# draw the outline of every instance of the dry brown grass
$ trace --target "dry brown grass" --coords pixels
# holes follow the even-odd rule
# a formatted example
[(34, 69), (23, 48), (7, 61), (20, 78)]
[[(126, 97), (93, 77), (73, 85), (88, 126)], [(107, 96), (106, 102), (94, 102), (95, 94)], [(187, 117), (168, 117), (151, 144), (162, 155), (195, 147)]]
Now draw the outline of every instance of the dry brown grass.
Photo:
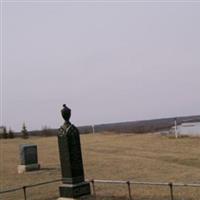
[[(133, 134), (116, 134), (105, 133), (101, 134), (81, 135), (85, 174), (86, 178), (91, 179), (103, 179), (126, 180), (145, 181), (174, 182), (181, 182), (200, 183), (200, 138), (184, 138), (176, 139), (154, 134), (137, 135)], [(57, 141), (56, 137), (33, 137), (26, 140), (22, 139), (4, 140), (0, 141), (1, 146), (0, 149), (2, 155), (0, 166), (0, 170), (1, 176), (0, 180), (1, 190), (12, 188), (53, 179), (61, 178), (59, 165)], [(17, 166), (19, 163), (19, 145), (23, 143), (33, 143), (38, 145), (38, 149), (39, 161), (42, 167), (40, 171), (29, 172), (24, 174), (17, 174)], [(137, 186), (132, 186), (132, 194), (139, 200), (143, 200), (147, 199), (154, 200), (169, 200), (169, 188), (161, 187)], [(53, 183), (53, 184), (42, 186), (35, 188), (28, 189), (28, 200), (49, 200), (58, 198), (58, 187), (59, 183)], [(119, 200), (124, 199), (127, 195), (127, 186), (121, 186), (105, 185), (97, 184), (97, 188), (98, 199), (115, 199)], [(200, 200), (200, 188), (175, 188), (176, 200)], [(0, 200), (23, 199), (23, 194), (20, 190), (19, 192), (2, 195), (0, 195)]]

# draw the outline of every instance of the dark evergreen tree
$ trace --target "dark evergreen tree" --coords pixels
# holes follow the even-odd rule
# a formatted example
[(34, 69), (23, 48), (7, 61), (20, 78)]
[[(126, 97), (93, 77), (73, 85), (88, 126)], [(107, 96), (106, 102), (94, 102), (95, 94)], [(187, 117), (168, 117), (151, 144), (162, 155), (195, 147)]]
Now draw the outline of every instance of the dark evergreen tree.
[(3, 129), (2, 138), (7, 139), (8, 138), (8, 134), (6, 128), (4, 127)]
[(10, 127), (8, 134), (8, 138), (12, 138), (10, 139), (14, 138), (14, 133), (11, 129)]
[(22, 138), (27, 139), (29, 136), (25, 123), (23, 123), (22, 130), (21, 129), (22, 137)]

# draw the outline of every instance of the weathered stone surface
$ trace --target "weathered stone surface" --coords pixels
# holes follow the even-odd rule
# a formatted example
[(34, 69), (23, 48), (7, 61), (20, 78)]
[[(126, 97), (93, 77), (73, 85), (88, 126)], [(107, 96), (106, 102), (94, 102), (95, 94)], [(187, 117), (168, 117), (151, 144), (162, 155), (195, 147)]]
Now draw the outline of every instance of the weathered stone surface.
[(18, 172), (19, 174), (23, 173), (27, 171), (31, 171), (38, 170), (40, 169), (40, 165), (38, 164), (31, 164), (29, 165), (18, 165)]
[(90, 190), (90, 184), (86, 182), (81, 182), (83, 183), (75, 184), (64, 184), (59, 187), (60, 195), (61, 197), (65, 197), (76, 198), (83, 196), (83, 195), (87, 195), (91, 193)]
[(27, 171), (39, 170), (40, 168), (40, 164), (38, 164), (38, 163), (37, 146), (33, 144), (24, 144), (20, 145), (20, 164), (17, 169), (18, 171), (18, 173), (23, 173)]
[(36, 145), (30, 144), (24, 144), (20, 145), (20, 164), (22, 165), (26, 165), (37, 164), (38, 162), (37, 147)]
[(58, 140), (60, 157), (62, 174), (63, 179), (63, 183), (69, 183), (73, 184), (78, 183), (84, 181), (84, 175), (82, 158), (80, 142), (80, 138), (78, 130), (72, 124), (67, 134), (61, 134), (58, 136)]
[(66, 123), (60, 128), (58, 136), (58, 141), (60, 158), (63, 183), (59, 188), (60, 193), (60, 197), (65, 199), (72, 198), (77, 198), (84, 195), (88, 195), (91, 193), (90, 190), (90, 184), (84, 180), (84, 174), (82, 157), (80, 139), (79, 132), (77, 128), (73, 125), (68, 122), (69, 123)]

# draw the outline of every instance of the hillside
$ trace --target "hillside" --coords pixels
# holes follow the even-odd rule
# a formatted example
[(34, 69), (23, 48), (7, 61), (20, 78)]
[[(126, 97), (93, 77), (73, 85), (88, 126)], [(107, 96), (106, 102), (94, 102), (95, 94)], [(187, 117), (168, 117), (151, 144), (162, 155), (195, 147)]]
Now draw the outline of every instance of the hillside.
[[(128, 133), (143, 133), (154, 132), (158, 131), (167, 130), (173, 126), (174, 124), (174, 119), (176, 118), (165, 118), (163, 119), (144, 120), (138, 121), (122, 122), (116, 123), (100, 124), (94, 125), (94, 129), (95, 133), (103, 132)], [(180, 124), (183, 122), (200, 122), (200, 115), (196, 116), (193, 116), (177, 117), (177, 123)], [(30, 131), (31, 136), (32, 135), (45, 135), (47, 136), (52, 135), (56, 135), (57, 133), (57, 129), (46, 129), (48, 130), (39, 131), (41, 130), (35, 131)], [(78, 127), (80, 131), (81, 134), (85, 134), (94, 132), (92, 126), (88, 125), (89, 126), (82, 126)]]

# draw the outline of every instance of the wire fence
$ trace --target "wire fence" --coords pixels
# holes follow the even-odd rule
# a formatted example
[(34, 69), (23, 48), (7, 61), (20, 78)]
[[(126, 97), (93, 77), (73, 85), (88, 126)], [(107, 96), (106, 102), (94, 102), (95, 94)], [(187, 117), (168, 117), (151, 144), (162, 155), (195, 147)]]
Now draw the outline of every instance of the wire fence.
[[(169, 194), (170, 200), (175, 200), (174, 195), (174, 188), (177, 187), (200, 187), (200, 184), (188, 183), (175, 183), (171, 182), (167, 183), (161, 182), (146, 182), (132, 181), (114, 180), (98, 180), (93, 179), (89, 180), (85, 180), (91, 184), (92, 192), (94, 198), (95, 200), (97, 196), (96, 189), (96, 184), (109, 184), (122, 185), (126, 185), (127, 187), (128, 199), (131, 200), (135, 200), (135, 197), (131, 190), (131, 186), (135, 185), (152, 186), (164, 186), (169, 188)], [(64, 179), (58, 179), (54, 180), (43, 182), (38, 183), (24, 186), (7, 190), (1, 191), (0, 192), (0, 198), (2, 194), (15, 192), (18, 191), (22, 191), (23, 193), (24, 200), (27, 200), (27, 189), (30, 188), (37, 187), (43, 185), (51, 184), (52, 183), (60, 182)]]
[(54, 180), (43, 182), (38, 183), (34, 184), (27, 185), (20, 187), (7, 190), (1, 191), (0, 192), (0, 197), (2, 193), (3, 194), (8, 193), (19, 191), (21, 191), (19, 190), (23, 191), (23, 194), (24, 200), (27, 200), (27, 189), (30, 188), (37, 187), (42, 185), (46, 185), (52, 183), (60, 182), (63, 180), (61, 179), (58, 179)]

